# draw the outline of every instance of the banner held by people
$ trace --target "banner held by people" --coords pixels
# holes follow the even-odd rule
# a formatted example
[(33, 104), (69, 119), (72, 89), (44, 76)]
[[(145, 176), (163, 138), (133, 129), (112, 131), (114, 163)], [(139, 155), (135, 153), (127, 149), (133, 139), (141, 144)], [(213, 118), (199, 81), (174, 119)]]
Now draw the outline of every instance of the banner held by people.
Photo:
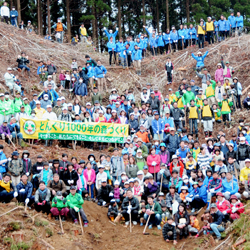
[(58, 140), (72, 140), (89, 141), (96, 142), (119, 143), (123, 143), (125, 139), (128, 135), (128, 125), (124, 125), (112, 123), (79, 123), (59, 121), (49, 120), (40, 120), (20, 118), (20, 126), (23, 137), (27, 139)]

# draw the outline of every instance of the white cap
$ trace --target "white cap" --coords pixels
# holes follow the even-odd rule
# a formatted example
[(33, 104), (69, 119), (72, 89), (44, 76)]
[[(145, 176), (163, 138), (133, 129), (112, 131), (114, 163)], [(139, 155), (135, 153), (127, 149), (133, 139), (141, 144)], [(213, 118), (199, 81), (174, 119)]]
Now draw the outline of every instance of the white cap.
[(128, 183), (134, 183), (134, 179), (132, 178), (131, 177), (128, 181), (130, 182)]
[(92, 103), (88, 102), (87, 101), (86, 106), (91, 106), (91, 104)]
[(0, 97), (5, 95), (4, 94), (4, 93), (0, 93)]
[(170, 131), (174, 131), (176, 129), (172, 127), (169, 128)]
[(65, 97), (63, 96), (62, 95), (61, 100), (65, 100)]
[(108, 181), (106, 179), (102, 179), (101, 182), (103, 183)]
[(61, 101), (61, 98), (58, 98), (57, 101)]
[(7, 71), (11, 71), (13, 69), (9, 67), (8, 66)]
[(52, 108), (52, 105), (47, 105), (47, 108)]
[(98, 113), (100, 114), (101, 112), (103, 115), (103, 111), (101, 110), (100, 109)]
[(104, 168), (104, 166), (103, 165), (99, 165), (98, 168)]
[(172, 157), (172, 161), (174, 159), (178, 159), (178, 156), (177, 155), (173, 155)]
[(52, 78), (51, 74), (50, 76), (49, 74), (47, 78)]
[(73, 107), (73, 105), (74, 104), (70, 103), (69, 102), (68, 107)]
[(143, 171), (141, 170), (140, 169), (137, 173), (137, 175), (143, 175)]
[(185, 179), (189, 179), (187, 175), (183, 175), (182, 180)]
[(26, 97), (22, 99), (24, 100), (22, 101), (28, 100)]
[(143, 150), (139, 149), (138, 148), (137, 153), (142, 153), (142, 151)]
[(117, 179), (114, 183), (114, 185), (119, 185), (120, 184), (118, 180)]
[(36, 101), (36, 104), (41, 104), (40, 101)]
[(64, 106), (63, 105), (62, 110), (68, 110), (66, 106)]
[(112, 113), (117, 113), (117, 111), (116, 110), (112, 110), (111, 114)]
[(245, 159), (245, 163), (248, 162), (250, 162), (250, 159), (246, 158), (248, 159)]
[(240, 141), (245, 141), (247, 139), (244, 137), (240, 137)]
[(203, 53), (199, 51), (197, 54), (201, 54)]

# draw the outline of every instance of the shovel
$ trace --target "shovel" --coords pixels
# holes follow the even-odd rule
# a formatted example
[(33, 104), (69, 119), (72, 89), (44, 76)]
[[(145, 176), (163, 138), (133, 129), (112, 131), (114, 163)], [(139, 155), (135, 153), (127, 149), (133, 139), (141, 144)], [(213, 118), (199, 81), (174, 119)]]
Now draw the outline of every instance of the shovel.
[(59, 232), (57, 233), (61, 235), (64, 234), (64, 232), (62, 224), (61, 216), (59, 215), (60, 226), (61, 228), (61, 232)]
[(83, 236), (84, 233), (82, 223), (82, 219), (80, 215), (80, 212), (78, 212), (79, 220), (81, 228), (82, 234)]
[[(150, 214), (147, 220), (143, 233), (143, 235), (149, 235), (149, 233), (146, 233), (146, 230), (148, 225), (149, 219), (150, 221), (151, 214)], [(151, 211), (153, 211), (155, 203), (154, 203), (152, 207)]]

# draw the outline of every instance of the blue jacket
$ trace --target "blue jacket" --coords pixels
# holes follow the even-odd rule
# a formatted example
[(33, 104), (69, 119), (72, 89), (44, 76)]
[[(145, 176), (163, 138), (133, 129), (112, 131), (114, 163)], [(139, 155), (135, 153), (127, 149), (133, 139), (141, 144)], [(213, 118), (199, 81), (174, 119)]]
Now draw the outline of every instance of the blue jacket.
[(228, 172), (228, 171), (227, 167), (224, 163), (222, 168), (221, 169), (218, 165), (215, 165), (214, 171), (216, 172), (220, 171), (218, 172), (222, 171), (222, 169), (226, 172)]
[(184, 36), (183, 40), (185, 40), (186, 31), (183, 29), (182, 29), (178, 30), (179, 41), (180, 40), (182, 40), (182, 36)]
[(152, 37), (152, 33), (150, 32), (149, 31), (146, 27), (145, 29), (149, 36), (149, 41)]
[(162, 132), (164, 129), (164, 123), (162, 119), (160, 118), (157, 120), (153, 119), (152, 124), (153, 133), (155, 134), (159, 134), (157, 133), (161, 134), (164, 132)]
[(235, 146), (234, 147), (235, 152), (237, 150), (237, 146), (238, 146), (236, 141), (230, 140), (229, 143), (231, 143)]
[(189, 148), (184, 148), (184, 150), (180, 149), (182, 148), (180, 147), (176, 150), (176, 154), (177, 154), (177, 150), (178, 150), (179, 154), (177, 155), (183, 159), (185, 159), (187, 155), (188, 151), (189, 153)]
[(206, 53), (202, 56), (201, 57), (197, 56), (195, 56), (192, 52), (192, 56), (197, 62), (196, 67), (204, 67), (205, 65), (204, 64), (204, 60), (208, 53), (208, 51), (206, 51)]
[(219, 31), (225, 31), (226, 29), (226, 21), (224, 20), (220, 20), (219, 19), (218, 24)]
[(123, 46), (124, 48), (124, 43), (123, 42), (121, 43), (122, 42), (117, 42), (116, 45), (116, 52), (120, 52), (124, 49)]
[(183, 29), (184, 31), (184, 38), (187, 39), (188, 39), (188, 30), (190, 29)]
[(199, 188), (194, 189), (194, 187), (191, 191), (186, 197), (191, 198), (193, 201), (195, 197), (197, 195), (199, 195)]
[(29, 180), (25, 186), (23, 183), (23, 182), (18, 183), (16, 187), (18, 193), (20, 193), (21, 188), (22, 189), (25, 189), (25, 194), (27, 194), (26, 198), (29, 198), (29, 200), (32, 196), (33, 185), (32, 184)]
[(157, 36), (156, 41), (157, 41), (157, 45), (160, 46), (164, 46), (164, 40), (162, 34), (161, 36)]
[(106, 34), (108, 38), (108, 42), (112, 36), (113, 38), (113, 42), (115, 42), (117, 34), (118, 34), (118, 30), (117, 29), (114, 33), (110, 34), (107, 30), (106, 28), (104, 31)]
[[(242, 95), (242, 86), (240, 82), (239, 81), (235, 84), (234, 82), (234, 85), (236, 90), (238, 95)], [(236, 85), (237, 85), (237, 89), (236, 89)]]
[[(13, 18), (19, 17), (18, 16), (18, 11), (16, 10), (11, 10), (10, 13), (10, 17)], [(14, 17), (13, 16), (14, 14)]]
[(29, 105), (30, 105), (30, 106), (32, 110), (36, 108), (36, 102), (33, 100), (32, 100)]
[(188, 32), (188, 39), (195, 39), (196, 41), (197, 37), (197, 33), (195, 28), (193, 27), (191, 30), (189, 27)]
[(112, 51), (112, 49), (115, 49), (113, 51), (116, 52), (116, 45), (114, 41), (112, 42), (108, 42), (107, 45), (108, 48), (108, 52)]
[(238, 17), (237, 15), (235, 18), (235, 20), (237, 23), (237, 27), (243, 27), (244, 26), (243, 21), (243, 16)]
[(228, 20), (232, 28), (235, 28), (236, 26), (235, 16), (231, 16), (231, 14), (228, 18)]
[(143, 38), (145, 39), (141, 39), (142, 45), (143, 46), (142, 49), (146, 49), (148, 45), (148, 38)]
[[(169, 32), (169, 34), (166, 33), (163, 38), (164, 38), (165, 44), (167, 44), (171, 43), (172, 45), (172, 40)], [(169, 40), (169, 38), (170, 38), (170, 39)]]
[(136, 60), (137, 61), (142, 59), (142, 50), (138, 49), (139, 50), (133, 50), (132, 53), (132, 61)]
[(106, 74), (107, 72), (106, 68), (102, 65), (98, 66), (96, 66), (95, 69), (95, 76), (98, 78), (104, 78), (103, 74)]
[[(5, 173), (7, 169), (8, 163), (7, 165), (7, 160), (6, 162), (0, 165), (0, 173)], [(2, 152), (0, 154), (0, 161), (6, 160), (7, 159), (5, 154)]]
[(57, 100), (59, 97), (58, 93), (53, 89), (49, 90), (49, 91), (52, 96), (53, 100), (53, 101), (57, 101)]
[(150, 39), (150, 47), (153, 48), (151, 47), (157, 48), (157, 44), (156, 37), (153, 38), (152, 36)]
[(91, 66), (89, 66), (87, 67), (88, 71), (87, 75), (89, 78), (93, 78), (91, 77), (95, 76), (95, 68)]
[(206, 176), (204, 181), (203, 185), (206, 186), (207, 189), (209, 181), (213, 179), (213, 177), (212, 176), (208, 178), (208, 176)]
[(178, 40), (178, 34), (176, 30), (176, 32), (172, 32), (172, 30), (170, 33), (170, 37), (174, 43), (176, 40)]
[(78, 82), (75, 86), (75, 95), (86, 96), (88, 95), (87, 87), (85, 83), (83, 82), (84, 83), (80, 83)]
[(38, 75), (42, 73), (41, 70), (46, 66), (44, 65), (40, 66), (38, 66), (37, 71), (37, 75)]
[(164, 117), (163, 121), (164, 123), (164, 128), (167, 123), (170, 125), (170, 127), (174, 127), (174, 121), (172, 117), (166, 118), (168, 117)]
[(166, 138), (163, 141), (167, 146), (169, 152), (175, 153), (175, 152), (179, 146), (180, 142), (180, 138), (176, 133), (173, 137), (171, 134), (168, 134)]
[(222, 190), (223, 194), (225, 192), (230, 192), (230, 195), (232, 195), (238, 192), (239, 188), (237, 181), (233, 180), (233, 188), (232, 185), (232, 179), (229, 183), (227, 180), (228, 179), (226, 179), (222, 181)]
[(199, 195), (201, 199), (202, 197), (202, 199), (206, 204), (207, 202), (207, 189), (205, 185), (204, 184), (200, 187), (199, 188)]
[(218, 21), (214, 21), (215, 32), (216, 31), (218, 31)]
[(230, 29), (230, 24), (229, 20), (226, 20), (225, 23), (226, 30), (229, 31)]
[(140, 40), (139, 44), (137, 41), (134, 43), (134, 47), (136, 44), (138, 47), (138, 49), (142, 50), (144, 47), (143, 41)]
[[(134, 42), (132, 41), (130, 41), (129, 44), (130, 45), (128, 49), (125, 51), (132, 52), (134, 49)], [(129, 42), (125, 42), (124, 45), (124, 51), (126, 48), (125, 47), (128, 43)]]

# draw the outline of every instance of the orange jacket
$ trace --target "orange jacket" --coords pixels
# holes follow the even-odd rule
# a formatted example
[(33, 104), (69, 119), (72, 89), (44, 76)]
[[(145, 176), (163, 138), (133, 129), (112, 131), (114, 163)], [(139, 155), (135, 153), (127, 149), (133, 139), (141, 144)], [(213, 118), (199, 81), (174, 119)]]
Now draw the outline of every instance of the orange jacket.
[(190, 219), (190, 225), (195, 228), (199, 230), (200, 230), (200, 227), (199, 222), (197, 218), (195, 218), (192, 222)]
[(141, 138), (144, 143), (149, 143), (150, 142), (148, 137), (148, 133), (147, 132), (141, 133), (140, 131), (135, 134), (139, 137), (137, 138)]
[(189, 194), (188, 191), (187, 193), (183, 194), (185, 193), (180, 193), (180, 197), (182, 201), (184, 201), (186, 196)]

